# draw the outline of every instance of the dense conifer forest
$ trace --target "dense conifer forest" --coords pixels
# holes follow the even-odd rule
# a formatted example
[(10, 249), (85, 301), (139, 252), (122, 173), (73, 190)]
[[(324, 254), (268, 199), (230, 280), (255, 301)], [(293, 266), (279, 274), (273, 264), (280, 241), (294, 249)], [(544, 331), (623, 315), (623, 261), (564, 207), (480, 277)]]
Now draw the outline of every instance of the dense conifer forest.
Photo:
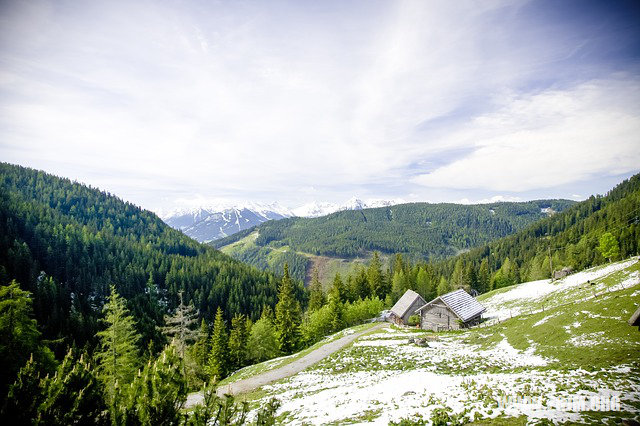
[[(293, 277), (304, 280), (308, 266), (308, 258), (300, 253), (342, 258), (367, 257), (375, 250), (387, 255), (401, 252), (406, 259), (414, 261), (436, 261), (451, 257), (475, 247), (511, 234), (550, 214), (562, 211), (575, 203), (568, 200), (539, 200), (530, 202), (510, 203), (505, 202), (475, 205), (412, 203), (389, 207), (339, 212), (321, 218), (291, 218), (268, 222), (211, 243), (215, 248), (221, 248), (244, 238), (257, 230), (258, 235), (253, 244), (229, 253), (235, 258), (264, 270), (280, 272), (284, 262), (288, 263)], [(287, 246), (291, 250), (286, 252), (275, 252), (272, 250)]]

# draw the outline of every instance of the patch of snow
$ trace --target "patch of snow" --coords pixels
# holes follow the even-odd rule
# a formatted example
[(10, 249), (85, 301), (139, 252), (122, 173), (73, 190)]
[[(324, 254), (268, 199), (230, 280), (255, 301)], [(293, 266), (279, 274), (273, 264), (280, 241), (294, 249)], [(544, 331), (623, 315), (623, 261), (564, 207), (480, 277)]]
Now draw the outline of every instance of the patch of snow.
[(556, 314), (549, 315), (543, 318), (534, 324), (533, 323), (533, 327), (535, 327), (543, 324), (553, 317), (557, 316), (557, 312)]
[[(526, 302), (539, 301), (553, 293), (572, 290), (573, 288), (584, 284), (588, 281), (593, 281), (604, 278), (609, 275), (629, 267), (638, 261), (637, 256), (628, 260), (604, 266), (599, 266), (580, 272), (573, 274), (553, 282), (548, 279), (528, 282), (516, 285), (508, 290), (494, 295), (483, 301), (482, 304), (488, 308), (483, 317), (490, 318), (497, 318), (502, 320), (521, 314), (521, 308), (517, 306), (504, 306), (509, 302), (521, 301)], [(623, 283), (628, 283), (624, 286), (630, 286), (634, 279), (637, 280), (637, 271), (628, 276)]]

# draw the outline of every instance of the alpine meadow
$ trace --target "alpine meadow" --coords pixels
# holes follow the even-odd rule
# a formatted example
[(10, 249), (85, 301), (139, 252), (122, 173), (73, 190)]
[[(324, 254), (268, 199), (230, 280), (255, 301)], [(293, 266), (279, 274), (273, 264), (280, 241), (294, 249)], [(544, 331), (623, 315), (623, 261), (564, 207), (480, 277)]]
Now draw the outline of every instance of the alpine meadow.
[(637, 1), (545, 0), (242, 1), (80, 2), (6, 0), (0, 3), (0, 361), (0, 425), (225, 426), (315, 425), (462, 426), (640, 424), (640, 5)]

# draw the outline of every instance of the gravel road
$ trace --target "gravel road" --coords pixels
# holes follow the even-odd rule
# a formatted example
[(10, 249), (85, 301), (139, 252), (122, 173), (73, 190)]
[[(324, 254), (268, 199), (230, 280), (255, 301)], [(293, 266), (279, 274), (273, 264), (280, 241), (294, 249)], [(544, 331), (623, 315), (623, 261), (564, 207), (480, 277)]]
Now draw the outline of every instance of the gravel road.
[[(381, 323), (373, 327), (360, 332), (347, 335), (324, 345), (299, 359), (279, 368), (262, 373), (255, 376), (222, 386), (218, 388), (217, 393), (221, 396), (225, 394), (235, 395), (253, 390), (267, 384), (296, 374), (302, 371), (351, 343), (362, 335), (384, 327), (388, 323)], [(189, 394), (185, 406), (188, 408), (201, 402), (203, 397), (200, 391), (195, 393)]]

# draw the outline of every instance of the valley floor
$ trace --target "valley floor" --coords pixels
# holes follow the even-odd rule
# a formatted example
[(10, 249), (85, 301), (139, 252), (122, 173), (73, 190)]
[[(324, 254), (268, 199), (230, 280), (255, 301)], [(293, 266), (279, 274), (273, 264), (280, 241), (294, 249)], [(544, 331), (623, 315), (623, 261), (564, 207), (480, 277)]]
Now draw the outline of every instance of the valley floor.
[[(640, 418), (640, 331), (626, 323), (640, 302), (639, 262), (635, 258), (575, 274), (553, 283), (546, 281), (527, 283), (483, 295), (480, 301), (488, 307), (487, 316), (496, 318), (493, 325), (464, 331), (438, 334), (388, 325), (364, 335), (348, 346), (296, 375), (262, 387), (241, 397), (256, 406), (273, 396), (283, 403), (278, 413), (281, 422), (296, 424), (341, 424), (370, 422), (384, 424), (404, 418), (430, 420), (435, 413), (465, 417), (468, 422), (522, 424), (548, 419), (556, 423), (618, 423), (621, 418)], [(409, 343), (409, 338), (428, 337), (428, 348)]]

